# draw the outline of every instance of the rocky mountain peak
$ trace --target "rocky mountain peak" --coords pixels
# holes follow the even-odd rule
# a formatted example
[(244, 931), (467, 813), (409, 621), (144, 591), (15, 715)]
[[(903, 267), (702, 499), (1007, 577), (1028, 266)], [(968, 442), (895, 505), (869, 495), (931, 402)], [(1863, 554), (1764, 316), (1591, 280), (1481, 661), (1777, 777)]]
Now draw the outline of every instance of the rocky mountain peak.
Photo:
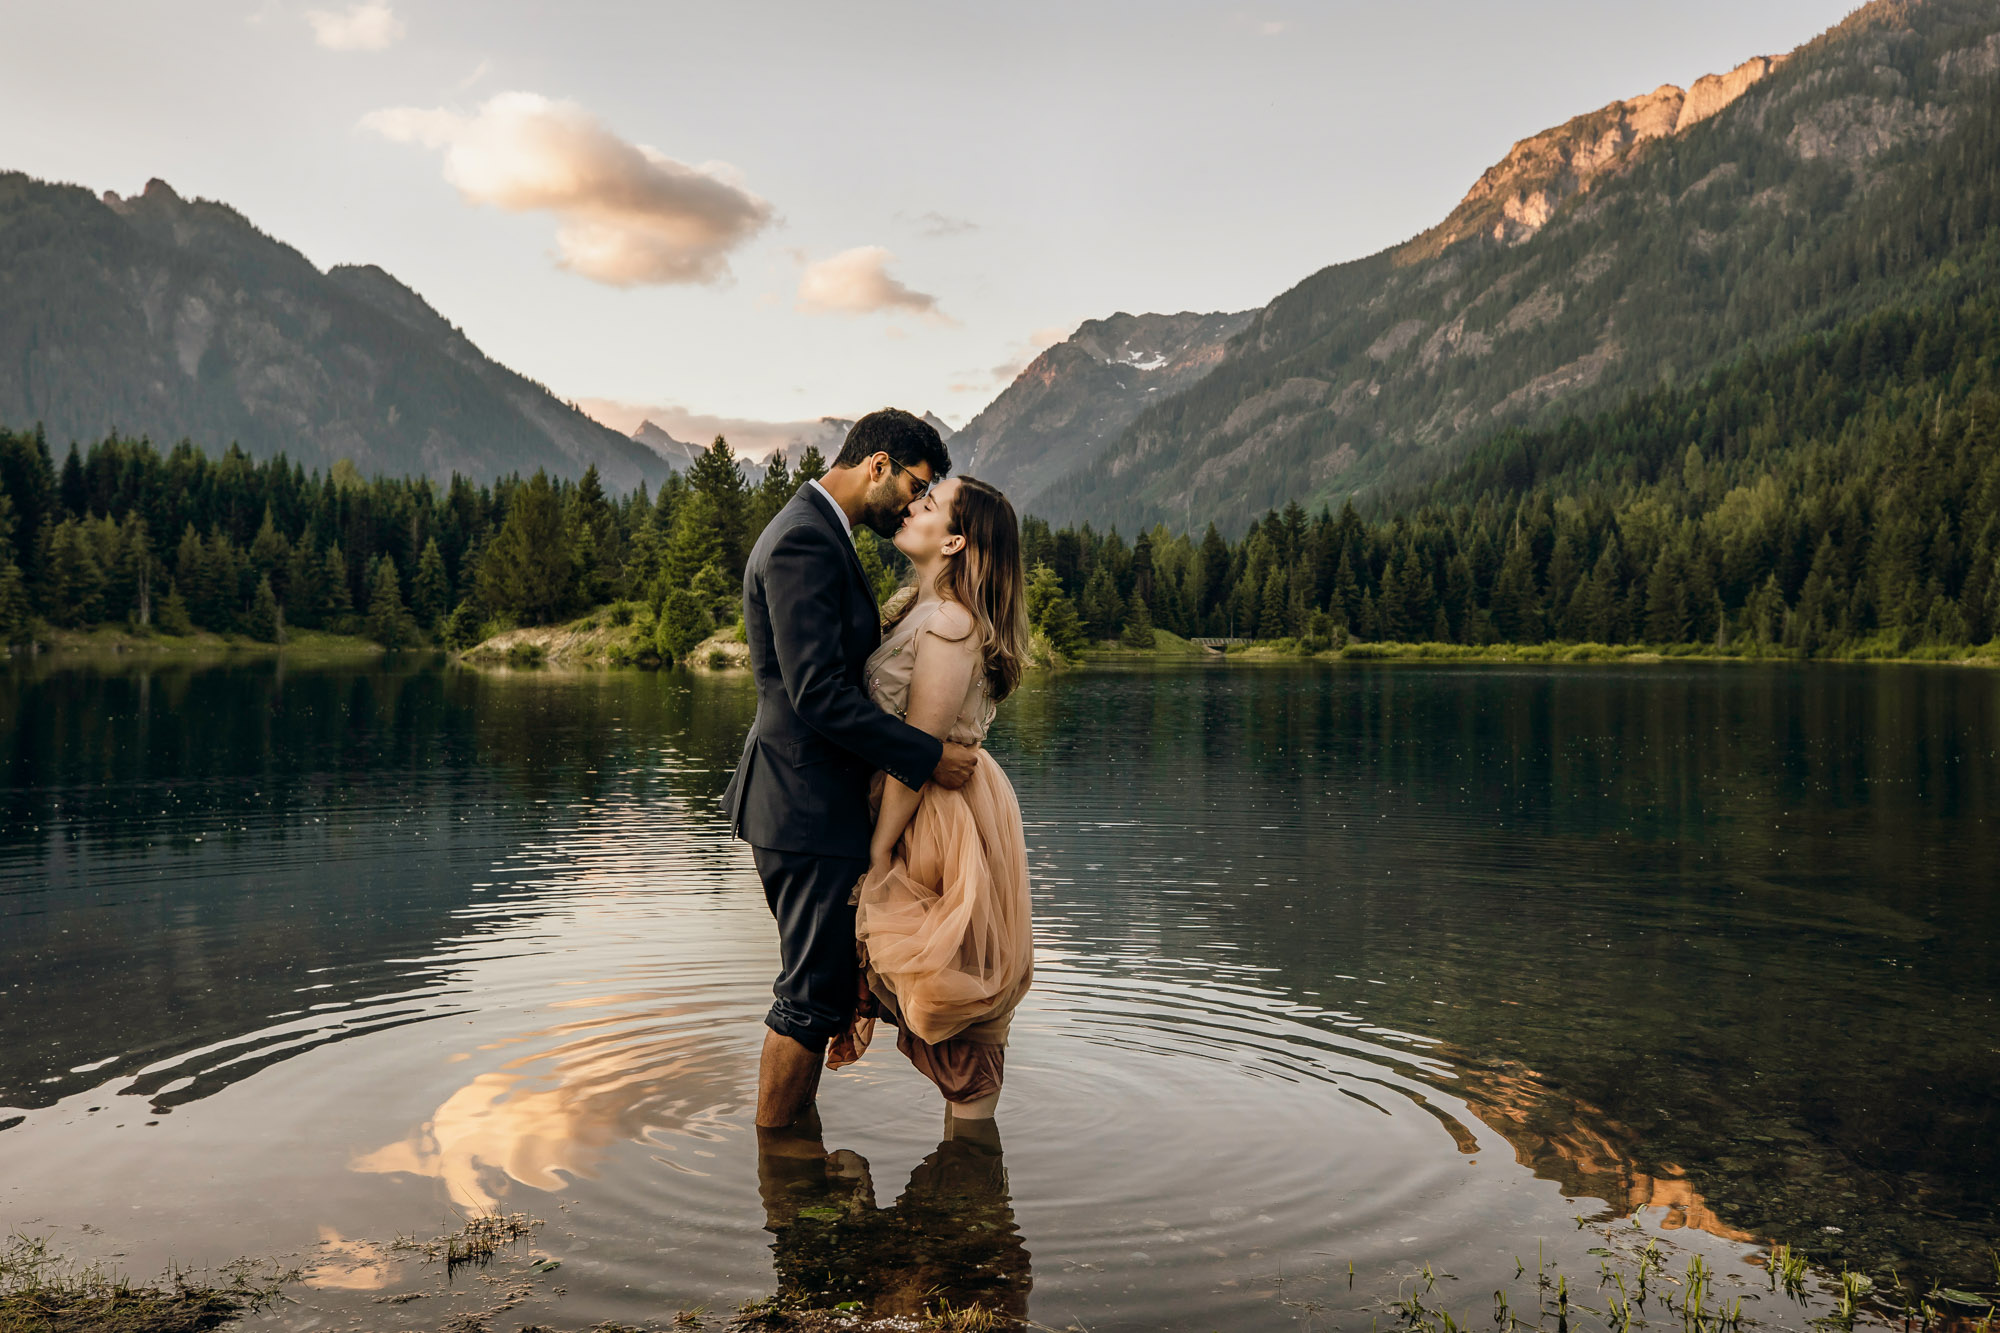
[(1407, 245), (1397, 257), (1405, 263), (1433, 257), (1454, 243), (1481, 234), (1506, 244), (1519, 244), (1539, 231), (1567, 199), (1591, 189), (1602, 177), (1625, 166), (1649, 142), (1678, 135), (1719, 113), (1780, 65), (1786, 56), (1756, 56), (1725, 73), (1702, 76), (1688, 90), (1669, 83), (1643, 95), (1612, 103), (1514, 144), (1505, 158), (1484, 173), (1446, 220)]
[(989, 405), (952, 438), (955, 465), (1003, 488), (1029, 494), (1065, 472), (1092, 461), (1146, 407), (1187, 389), (1221, 363), (1227, 342), (1248, 325), (1255, 312), (1115, 315), (1083, 322), (1069, 338), (1045, 350)]

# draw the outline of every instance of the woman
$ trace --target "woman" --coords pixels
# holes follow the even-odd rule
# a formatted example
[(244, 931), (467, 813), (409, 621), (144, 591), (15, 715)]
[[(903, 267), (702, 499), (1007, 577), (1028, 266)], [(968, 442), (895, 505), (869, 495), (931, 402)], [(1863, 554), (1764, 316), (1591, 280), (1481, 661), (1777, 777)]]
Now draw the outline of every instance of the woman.
[[(863, 989), (853, 1030), (829, 1045), (828, 1067), (852, 1063), (865, 1050), (878, 1013), (899, 1027), (898, 1048), (938, 1087), (956, 1119), (991, 1119), (1000, 1094), (1009, 1021), (1032, 978), (1032, 938), (1023, 821), (1012, 787), (990, 755), (982, 755), (971, 780), (958, 791), (927, 785), (919, 792), (876, 777), (878, 811), (869, 870), (855, 891)], [(895, 613), (883, 642), (867, 663), (867, 686), (878, 705), (939, 738), (973, 746), (983, 740), (998, 703), (1019, 683), (1028, 639), (1018, 521), (1005, 495), (983, 482), (947, 479), (914, 504), (893, 542), (915, 568), (914, 592)]]

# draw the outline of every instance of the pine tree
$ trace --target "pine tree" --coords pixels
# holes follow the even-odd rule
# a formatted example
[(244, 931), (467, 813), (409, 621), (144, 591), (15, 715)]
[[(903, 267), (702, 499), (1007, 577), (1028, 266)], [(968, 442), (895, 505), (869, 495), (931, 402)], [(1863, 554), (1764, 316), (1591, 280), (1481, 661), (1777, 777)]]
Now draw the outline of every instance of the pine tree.
[(1440, 612), (1447, 618), (1448, 642), (1473, 643), (1471, 635), (1478, 608), (1474, 597), (1471, 566), (1461, 550), (1453, 554), (1446, 564), (1446, 581), (1440, 597)]
[(173, 582), (186, 603), (189, 616), (209, 627), (202, 618), (212, 599), (205, 546), (191, 520), (185, 527), (177, 546)]
[(583, 606), (596, 606), (613, 599), (619, 593), (623, 559), (616, 517), (604, 495), (596, 466), (590, 465), (570, 495), (564, 516), (577, 599)]
[(266, 503), (261, 523), (248, 552), (249, 577), (272, 580), (274, 594), (282, 597), (288, 594), (286, 583), (289, 567), (290, 543), (276, 528), (271, 506)]
[(479, 598), (491, 611), (527, 625), (548, 624), (567, 614), (575, 600), (575, 578), (569, 542), (565, 541), (558, 497), (545, 471), (538, 470), (533, 477), (513, 489), (504, 524), (484, 553), (479, 570)]
[(1671, 547), (1663, 545), (1647, 579), (1645, 631), (1647, 640), (1661, 645), (1687, 642), (1693, 625), (1693, 612), (1690, 606), (1685, 572)]
[(450, 588), (442, 553), (434, 535), (425, 543), (411, 587), (410, 610), (418, 626), (428, 633), (435, 630), (450, 605)]
[(667, 586), (690, 589), (695, 578), (704, 567), (725, 563), (714, 502), (705, 492), (690, 492), (678, 506), (673, 529), (663, 557), (661, 574)]
[(787, 466), (785, 450), (779, 449), (772, 453), (767, 461), (765, 474), (751, 499), (749, 524), (746, 533), (746, 542), (754, 545), (755, 538), (792, 497), (798, 485)]
[(1131, 569), (1131, 597), (1151, 605), (1158, 600), (1158, 591), (1154, 560), (1154, 543), (1150, 533), (1142, 532), (1135, 543), (1132, 554)]
[(163, 602), (157, 618), (158, 627), (165, 634), (182, 636), (192, 633), (195, 628), (187, 604), (179, 591), (177, 582), (170, 582), (167, 596)]
[(1822, 537), (1790, 623), (1787, 645), (1808, 656), (1816, 654), (1833, 641), (1844, 617), (1845, 590), (1840, 570), (1840, 555), (1829, 533)]
[(1129, 648), (1148, 649), (1156, 646), (1157, 639), (1153, 621), (1144, 598), (1135, 594), (1127, 605), (1125, 622), (1120, 635), (1120, 642)]
[(370, 597), (367, 618), (367, 633), (369, 638), (391, 649), (407, 645), (415, 640), (416, 628), (402, 600), (399, 576), (393, 559), (385, 554), (376, 561), (370, 583)]
[(740, 579), (747, 550), (745, 535), (748, 512), (747, 488), (733, 452), (723, 436), (717, 435), (711, 446), (697, 457), (688, 472), (688, 484), (691, 492), (706, 498), (710, 505), (708, 521), (712, 523), (723, 567), (733, 577)]
[[(1352, 630), (1359, 623), (1362, 595), (1362, 590), (1355, 575), (1352, 561), (1344, 549), (1339, 558), (1328, 609), (1338, 626)], [(1351, 505), (1344, 513), (1352, 514)]]
[(1255, 637), (1263, 639), (1279, 639), (1287, 636), (1286, 614), (1288, 601), (1288, 587), (1286, 577), (1282, 567), (1274, 563), (1265, 574), (1259, 600), (1259, 611)]
[(1027, 586), (1027, 603), (1031, 625), (1045, 636), (1052, 650), (1064, 658), (1075, 659), (1088, 647), (1088, 638), (1074, 605), (1053, 568), (1044, 562), (1036, 566)]
[(1406, 548), (1399, 548), (1391, 558), (1385, 570), (1376, 604), (1379, 634), (1382, 639), (1393, 642), (1416, 639), (1417, 619), (1410, 588), (1410, 559)]
[(1352, 631), (1355, 638), (1364, 641), (1376, 641), (1381, 637), (1379, 617), (1373, 591), (1363, 593), (1360, 610)]
[[(1571, 601), (1582, 578), (1582, 571), (1575, 544), (1567, 527), (1558, 532), (1549, 562), (1548, 603), (1553, 617), (1559, 620)], [(1558, 629), (1558, 637), (1563, 637)]]
[(650, 589), (660, 576), (671, 531), (669, 524), (669, 510), (663, 489), (661, 502), (647, 506), (636, 527), (629, 547), (627, 567), (628, 586), (634, 589)]
[(81, 519), (88, 515), (88, 499), (81, 459), (77, 444), (73, 441), (60, 473), (59, 494), (60, 503), (69, 518)]
[(827, 466), (824, 458), (816, 445), (808, 445), (802, 454), (798, 467), (794, 470), (793, 477), (794, 491), (808, 481), (822, 478), (826, 474)]
[(1231, 591), (1231, 554), (1216, 525), (1210, 522), (1199, 547), (1200, 581), (1194, 611), (1203, 617), (1216, 610), (1226, 610)]
[(1525, 530), (1517, 527), (1505, 558), (1494, 578), (1491, 610), (1497, 629), (1505, 641), (1523, 644), (1541, 643), (1546, 635), (1541, 593), (1536, 584), (1531, 543)]
[(1090, 636), (1094, 641), (1116, 637), (1124, 620), (1124, 608), (1111, 572), (1107, 566), (1099, 564), (1086, 582), (1083, 593), (1081, 611)]
[(282, 611), (268, 575), (259, 576), (258, 584), (245, 620), (245, 632), (252, 638), (263, 642), (278, 643), (283, 641)]
[(864, 527), (858, 527), (853, 532), (854, 545), (864, 573), (879, 603), (888, 599), (896, 590), (900, 581), (897, 575), (885, 562), (881, 548), (882, 544), (873, 531)]
[(43, 614), (54, 624), (71, 627), (92, 623), (97, 619), (104, 581), (103, 573), (83, 524), (66, 517), (51, 533), (43, 563)]
[(137, 509), (128, 512), (118, 527), (117, 550), (112, 579), (116, 600), (107, 605), (107, 614), (122, 614), (136, 626), (150, 626), (153, 618), (153, 588), (155, 565), (147, 523)]
[(25, 641), (29, 631), (29, 602), (25, 581), (14, 556), (13, 533), (15, 522), (12, 503), (4, 491), (0, 491), (0, 644), (11, 645)]
[(295, 624), (309, 628), (323, 627), (325, 611), (325, 569), (322, 555), (306, 536), (291, 547), (286, 578), (288, 617)]
[(335, 542), (326, 551), (323, 562), (321, 603), (324, 627), (350, 632), (344, 622), (353, 615), (354, 607), (347, 562), (339, 542)]

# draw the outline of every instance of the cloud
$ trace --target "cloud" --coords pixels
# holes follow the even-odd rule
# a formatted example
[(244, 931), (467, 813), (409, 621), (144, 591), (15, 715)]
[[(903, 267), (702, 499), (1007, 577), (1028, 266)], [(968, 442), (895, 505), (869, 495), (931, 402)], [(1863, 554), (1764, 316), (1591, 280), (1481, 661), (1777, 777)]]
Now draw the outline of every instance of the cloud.
[(886, 311), (903, 311), (948, 323), (934, 296), (911, 289), (886, 272), (895, 255), (882, 246), (862, 246), (807, 265), (799, 281), (796, 310), (809, 314), (865, 314)]
[(1276, 36), (1285, 32), (1290, 25), (1284, 21), (1264, 21), (1258, 25), (1258, 33), (1263, 36)]
[(942, 238), (972, 233), (980, 229), (978, 224), (969, 220), (931, 211), (914, 219), (922, 235), (929, 238)]
[(557, 245), (561, 267), (613, 286), (678, 283), (716, 283), (729, 277), (728, 255), (772, 222), (772, 206), (745, 188), (725, 163), (688, 166), (648, 146), (621, 140), (579, 104), (525, 92), (504, 92), (489, 99), (471, 116), (444, 109), (390, 108), (364, 116), (361, 126), (397, 142), (412, 142), (444, 151), (444, 176), (468, 202), (516, 212), (546, 211), (558, 218)]
[(405, 24), (395, 17), (386, 0), (362, 0), (344, 11), (310, 10), (304, 15), (314, 31), (315, 41), (320, 47), (337, 51), (371, 51), (387, 49), (405, 34)]

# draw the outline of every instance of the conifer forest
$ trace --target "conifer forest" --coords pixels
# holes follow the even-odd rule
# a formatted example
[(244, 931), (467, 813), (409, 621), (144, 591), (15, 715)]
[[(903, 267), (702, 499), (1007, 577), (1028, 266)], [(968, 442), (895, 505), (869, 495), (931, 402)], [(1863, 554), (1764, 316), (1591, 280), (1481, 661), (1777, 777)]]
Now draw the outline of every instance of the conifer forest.
[[(1116, 532), (1023, 519), (1032, 615), (1055, 654), (1073, 655), (1102, 640), (1147, 645), (1159, 629), (1187, 637), (1284, 641), (1308, 651), (1361, 643), (1614, 644), (1804, 656), (1962, 655), (2000, 630), (2000, 313), (1989, 307), (1882, 312), (1597, 415), (1500, 435), (1452, 469), (1396, 496), (1311, 513), (1292, 502), (1240, 533)], [(743, 559), (762, 526), (826, 460), (814, 449), (748, 478), (723, 438), (654, 493), (607, 494), (592, 469), (580, 481), (512, 476), (494, 485), (361, 476), (349, 465), (310, 475), (294, 463), (116, 437), (58, 452), (33, 428), (0, 434), (0, 632), (17, 645), (48, 631), (111, 623), (162, 635), (202, 630), (275, 642), (290, 626), (364, 635), (386, 646), (470, 647), (498, 628), (556, 623), (601, 607), (634, 630), (635, 657), (673, 660), (734, 618)], [(860, 531), (862, 558), (886, 596), (899, 580), (894, 550)]]

